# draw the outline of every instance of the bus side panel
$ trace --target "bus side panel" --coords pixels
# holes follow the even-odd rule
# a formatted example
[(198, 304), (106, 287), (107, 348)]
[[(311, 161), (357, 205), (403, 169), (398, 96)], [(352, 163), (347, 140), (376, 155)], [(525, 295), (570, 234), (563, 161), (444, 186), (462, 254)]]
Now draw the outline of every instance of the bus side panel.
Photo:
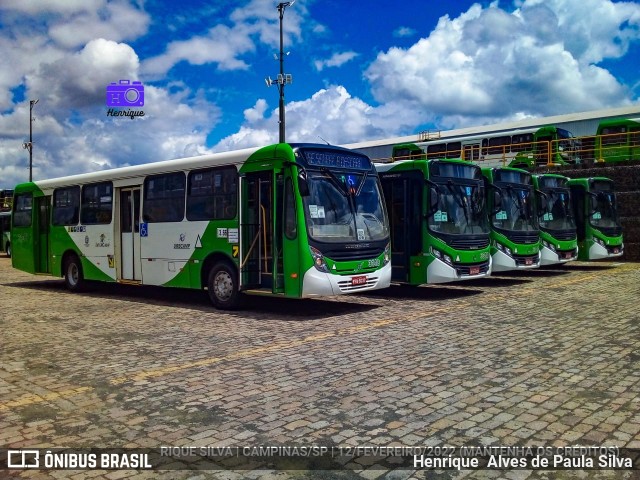
[[(224, 220), (222, 221), (185, 222), (182, 226), (188, 226), (191, 233), (185, 236), (180, 249), (191, 253), (189, 260), (163, 260), (161, 276), (170, 277), (163, 286), (201, 289), (205, 286), (202, 283), (202, 269), (208, 256), (222, 254), (221, 258), (228, 258), (230, 263), (237, 265), (238, 251), (238, 229), (237, 222), (233, 220)], [(178, 246), (181, 236), (174, 235), (168, 238), (172, 243), (168, 248), (175, 250), (176, 242)], [(150, 269), (146, 269), (143, 261), (143, 279), (145, 284), (152, 280), (148, 277), (152, 274)], [(185, 245), (189, 245), (188, 250), (184, 250)]]
[(63, 261), (66, 255), (72, 252), (80, 258), (83, 269), (83, 275), (86, 280), (91, 280), (113, 282), (116, 276), (113, 260), (113, 253), (114, 249), (112, 235), (112, 225), (100, 225), (52, 226), (50, 231), (51, 273), (55, 276), (63, 276)]

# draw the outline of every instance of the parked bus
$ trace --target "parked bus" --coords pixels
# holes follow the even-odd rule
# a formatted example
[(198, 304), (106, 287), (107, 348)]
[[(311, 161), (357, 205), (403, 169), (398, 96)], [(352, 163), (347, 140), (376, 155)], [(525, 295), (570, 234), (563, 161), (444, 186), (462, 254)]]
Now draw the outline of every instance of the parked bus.
[(444, 137), (424, 135), (424, 141), (414, 144), (426, 152), (426, 159), (449, 158), (461, 158), (465, 160), (480, 164), (484, 167), (492, 167), (507, 166), (526, 169), (541, 165), (564, 165), (578, 163), (579, 143), (575, 137), (569, 131), (553, 126), (544, 126), (539, 128), (519, 129), (496, 132), (478, 133), (467, 135)]
[(624, 248), (622, 230), (618, 218), (613, 180), (603, 177), (569, 179), (568, 184), (571, 191), (574, 214), (577, 229), (578, 251), (578, 260), (591, 260), (623, 256)]
[[(497, 271), (537, 268), (540, 264), (540, 238), (537, 215), (536, 202), (536, 197), (531, 174), (525, 170), (505, 167), (501, 168), (482, 168), (486, 181), (490, 214), (492, 270)], [(499, 206), (492, 191), (497, 190), (501, 195)]]
[(599, 161), (610, 162), (612, 163), (633, 160), (640, 160), (640, 118), (622, 119), (602, 121), (598, 127), (595, 148), (595, 158)]
[(424, 160), (424, 154), (417, 146), (398, 146), (396, 153), (403, 154), (405, 149), (412, 148), (419, 158), (376, 165), (382, 184), (388, 213), (391, 232), (392, 281), (414, 285), (480, 278), (489, 275), (491, 271), (491, 260), (489, 250), (489, 227), (486, 208), (485, 188), (481, 171), (478, 166), (459, 160)]
[(10, 228), (11, 212), (7, 211), (5, 212), (0, 212), (0, 252), (4, 252), (8, 257), (11, 257), (11, 245)]
[(567, 177), (554, 174), (541, 174), (532, 176), (534, 188), (542, 193), (539, 197), (538, 220), (541, 240), (540, 261), (541, 265), (548, 265), (562, 263), (577, 259), (578, 254), (576, 228)]
[(24, 271), (62, 276), (69, 290), (80, 290), (86, 280), (205, 289), (216, 308), (229, 309), (238, 306), (241, 293), (263, 293), (297, 298), (321, 295), (336, 295), (388, 287), (391, 275), (388, 221), (376, 170), (367, 156), (338, 147), (309, 144), (280, 144), (271, 146), (128, 167), (18, 185), (15, 190), (13, 217), (13, 266)]

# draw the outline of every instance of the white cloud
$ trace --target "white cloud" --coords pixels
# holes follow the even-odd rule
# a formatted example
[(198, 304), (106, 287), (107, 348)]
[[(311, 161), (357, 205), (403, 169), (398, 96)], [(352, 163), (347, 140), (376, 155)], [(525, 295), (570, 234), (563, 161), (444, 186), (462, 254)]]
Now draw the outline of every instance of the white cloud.
[(614, 58), (623, 54), (632, 38), (639, 39), (640, 4), (613, 3), (608, 0), (588, 0), (587, 6), (577, 0), (526, 1), (512, 14), (493, 5), (487, 9), (476, 4), (457, 18), (442, 17), (428, 37), (421, 39), (408, 49), (392, 48), (378, 56), (365, 73), (377, 101), (388, 104), (395, 103), (404, 104), (407, 109), (419, 109), (430, 113), (425, 115), (424, 122), (437, 120), (448, 125), (470, 125), (510, 118), (518, 113), (539, 116), (611, 107), (629, 103), (630, 92), (606, 70), (594, 63), (604, 58)]
[(50, 109), (62, 107), (82, 107), (100, 104), (105, 105), (105, 98), (106, 86), (111, 82), (123, 79), (136, 79), (139, 61), (137, 55), (129, 45), (102, 39), (91, 40), (80, 52), (65, 56), (52, 63), (42, 63), (38, 71), (27, 75), (26, 82), (29, 94), (32, 98), (39, 98), (43, 101), (42, 105)]
[(400, 27), (393, 31), (393, 36), (399, 38), (412, 36), (416, 34), (416, 30), (412, 28), (408, 27)]
[(124, 1), (114, 1), (108, 3), (100, 8), (93, 8), (71, 16), (71, 18), (63, 18), (51, 25), (49, 32), (51, 38), (63, 47), (72, 48), (84, 45), (92, 39), (103, 38), (117, 42), (135, 39), (147, 32), (150, 21), (148, 14)]
[(246, 29), (239, 27), (232, 29), (223, 25), (218, 25), (209, 30), (208, 36), (197, 36), (188, 40), (171, 42), (167, 47), (166, 52), (143, 62), (142, 72), (149, 75), (163, 75), (167, 72), (176, 64), (181, 61), (186, 61), (194, 65), (201, 65), (209, 63), (217, 63), (220, 70), (244, 70), (248, 69), (248, 64), (236, 57), (255, 48)]
[[(256, 50), (256, 40), (264, 44), (279, 48), (279, 15), (275, 4), (270, 0), (251, 0), (248, 4), (233, 11), (230, 16), (232, 26), (219, 24), (212, 28), (204, 35), (196, 35), (186, 40), (174, 41), (169, 43), (164, 53), (143, 62), (142, 73), (158, 77), (165, 74), (174, 66), (182, 60), (194, 65), (215, 64), (221, 70), (247, 70), (250, 65), (241, 56)], [(308, 13), (304, 5), (296, 2), (295, 6), (285, 9), (286, 20), (283, 24), (283, 42), (289, 46), (294, 38), (299, 39), (301, 35), (301, 25), (303, 21), (310, 23), (306, 28), (313, 28), (314, 22), (304, 18)]]
[[(368, 138), (380, 138), (397, 135), (411, 125), (415, 125), (418, 120), (417, 116), (411, 112), (396, 111), (393, 106), (373, 107), (359, 99), (351, 96), (343, 86), (331, 86), (317, 92), (310, 98), (303, 101), (291, 102), (286, 105), (286, 142), (303, 142), (322, 143), (323, 139), (334, 145), (356, 142)], [(213, 148), (217, 151), (233, 150), (278, 142), (278, 109), (267, 112), (266, 100), (261, 99), (251, 108), (244, 111), (245, 121), (238, 132), (223, 139)]]
[(334, 53), (329, 59), (323, 60), (318, 60), (314, 61), (314, 65), (317, 71), (321, 71), (327, 67), (339, 67), (357, 57), (359, 55), (355, 52), (351, 51), (346, 51), (348, 52)]

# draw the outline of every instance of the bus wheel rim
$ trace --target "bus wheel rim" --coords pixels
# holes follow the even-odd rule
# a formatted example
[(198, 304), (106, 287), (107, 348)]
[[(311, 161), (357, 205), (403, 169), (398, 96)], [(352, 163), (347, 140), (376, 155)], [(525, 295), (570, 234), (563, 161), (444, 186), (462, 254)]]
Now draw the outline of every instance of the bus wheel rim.
[(232, 296), (233, 290), (233, 282), (231, 276), (228, 272), (220, 272), (215, 276), (214, 285), (214, 290), (216, 297), (222, 301), (226, 301)]
[(69, 280), (72, 285), (76, 285), (78, 282), (78, 268), (76, 264), (72, 263), (69, 267), (68, 271), (69, 275)]

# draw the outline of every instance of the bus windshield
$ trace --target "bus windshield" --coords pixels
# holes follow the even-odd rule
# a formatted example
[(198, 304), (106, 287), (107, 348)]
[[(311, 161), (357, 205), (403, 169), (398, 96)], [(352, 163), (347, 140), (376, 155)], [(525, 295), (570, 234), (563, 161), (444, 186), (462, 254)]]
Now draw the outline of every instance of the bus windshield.
[(490, 232), (485, 207), (485, 196), (484, 187), (481, 183), (471, 184), (458, 184), (450, 180), (445, 183), (439, 184), (438, 210), (428, 218), (428, 228), (434, 232), (448, 234), (486, 234)]
[(496, 214), (492, 216), (492, 222), (494, 227), (508, 231), (517, 231), (532, 232), (538, 230), (534, 212), (533, 189), (529, 187), (519, 187), (511, 185), (501, 186), (502, 192), (502, 203), (501, 208)]
[(334, 173), (324, 168), (321, 172), (309, 171), (307, 177), (309, 195), (303, 198), (305, 216), (309, 235), (317, 241), (335, 243), (383, 240), (388, 237), (388, 226), (378, 178), (364, 173)]
[(589, 217), (590, 224), (594, 227), (599, 228), (615, 228), (620, 226), (618, 221), (615, 195), (611, 192), (597, 191), (599, 192), (595, 192), (597, 201), (595, 210)]
[(563, 231), (576, 229), (576, 227), (571, 207), (569, 190), (565, 189), (555, 189), (553, 190), (544, 190), (545, 195), (542, 201), (546, 203), (546, 209), (542, 209), (539, 213), (539, 223), (540, 227), (546, 230)]

